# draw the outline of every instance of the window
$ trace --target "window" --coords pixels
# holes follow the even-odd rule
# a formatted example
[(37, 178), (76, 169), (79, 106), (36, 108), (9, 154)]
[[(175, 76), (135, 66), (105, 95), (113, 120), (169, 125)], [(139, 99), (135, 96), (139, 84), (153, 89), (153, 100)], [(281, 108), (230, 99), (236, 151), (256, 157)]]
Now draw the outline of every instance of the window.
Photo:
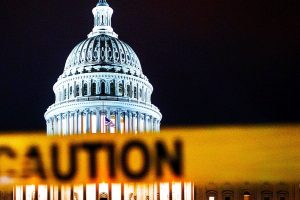
[(84, 83), (83, 90), (83, 94), (81, 95), (86, 96), (87, 94), (87, 83)]
[(67, 96), (67, 91), (65, 87), (64, 92), (64, 100), (66, 100)]
[(268, 191), (263, 191), (261, 195), (262, 195), (262, 199), (265, 200), (272, 200), (273, 193), (274, 192), (270, 191), (266, 190)]
[(110, 85), (110, 94), (111, 96), (115, 96), (115, 86), (114, 82), (111, 82)]
[(217, 200), (217, 192), (213, 190), (208, 191), (206, 192), (207, 200)]
[(234, 199), (233, 196), (234, 192), (233, 194), (233, 191), (229, 190), (226, 190), (222, 192), (223, 198), (223, 200), (230, 200)]
[(79, 85), (76, 85), (75, 97), (79, 96)]
[(134, 98), (137, 98), (137, 87), (134, 87)]
[(119, 94), (120, 96), (124, 96), (124, 91), (123, 84), (121, 83), (119, 83)]
[(69, 93), (71, 96), (73, 93), (73, 87), (71, 85)]
[(101, 95), (105, 95), (105, 82), (101, 82)]
[(289, 199), (288, 196), (288, 192), (284, 191), (280, 191), (277, 193), (278, 199), (279, 200), (288, 200)]
[(131, 85), (127, 85), (127, 95), (128, 97), (132, 97), (131, 89)]
[(92, 83), (92, 89), (91, 93), (94, 97), (96, 94), (96, 83)]
[(247, 190), (245, 193), (244, 191), (243, 198), (245, 200), (250, 200), (251, 195)]

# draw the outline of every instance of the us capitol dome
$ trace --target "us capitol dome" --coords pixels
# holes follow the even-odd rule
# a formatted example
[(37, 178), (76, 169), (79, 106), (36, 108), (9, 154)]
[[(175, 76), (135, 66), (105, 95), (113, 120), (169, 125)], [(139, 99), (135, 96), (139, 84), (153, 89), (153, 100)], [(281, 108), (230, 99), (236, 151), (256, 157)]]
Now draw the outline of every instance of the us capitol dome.
[(158, 108), (151, 103), (151, 97), (153, 88), (148, 79), (143, 73), (139, 59), (133, 49), (126, 43), (120, 40), (111, 25), (112, 9), (105, 0), (100, 0), (96, 7), (92, 10), (94, 17), (94, 28), (87, 38), (74, 47), (66, 61), (63, 73), (59, 77), (53, 88), (55, 95), (55, 103), (48, 108), (44, 116), (47, 124), (47, 134), (52, 135), (57, 134), (62, 135), (95, 133), (123, 133), (158, 132), (160, 129), (160, 124), (162, 116)]
[[(53, 88), (55, 95), (55, 102), (47, 110), (44, 115), (47, 128), (47, 135), (66, 135), (89, 134), (116, 133), (123, 134), (127, 133), (136, 134), (144, 132), (159, 132), (162, 116), (158, 108), (151, 103), (153, 88), (148, 79), (143, 73), (139, 58), (131, 47), (126, 43), (118, 39), (118, 35), (113, 30), (111, 25), (112, 9), (105, 0), (101, 0), (92, 11), (94, 16), (94, 27), (87, 38), (73, 48), (66, 61), (63, 73), (59, 77)], [(17, 200), (27, 200), (31, 199), (48, 200), (133, 200), (166, 200), (171, 198), (175, 200), (193, 200), (193, 183), (167, 183), (140, 184), (128, 183), (99, 183), (82, 185), (36, 185), (16, 186), (15, 191)]]

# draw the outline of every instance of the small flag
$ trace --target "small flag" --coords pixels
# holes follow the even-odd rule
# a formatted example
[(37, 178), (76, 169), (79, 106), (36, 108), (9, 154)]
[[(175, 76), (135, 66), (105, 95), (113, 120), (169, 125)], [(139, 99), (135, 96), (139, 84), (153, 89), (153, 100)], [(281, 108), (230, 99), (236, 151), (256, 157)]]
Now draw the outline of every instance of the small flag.
[(114, 127), (115, 125), (111, 120), (106, 117), (105, 118), (105, 125), (107, 126)]

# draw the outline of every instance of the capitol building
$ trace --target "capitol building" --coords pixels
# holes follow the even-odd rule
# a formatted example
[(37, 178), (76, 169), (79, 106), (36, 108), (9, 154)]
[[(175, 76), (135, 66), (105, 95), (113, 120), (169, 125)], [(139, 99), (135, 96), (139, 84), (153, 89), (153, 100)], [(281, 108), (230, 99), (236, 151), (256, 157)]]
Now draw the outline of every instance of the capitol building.
[[(94, 16), (94, 27), (87, 38), (74, 47), (66, 61), (64, 70), (53, 87), (55, 95), (55, 102), (47, 110), (44, 116), (46, 121), (47, 135), (59, 135), (64, 136), (82, 134), (122, 134), (126, 133), (137, 134), (145, 132), (159, 133), (162, 115), (157, 107), (151, 103), (153, 88), (148, 79), (143, 73), (140, 61), (133, 49), (126, 43), (120, 40), (112, 27), (112, 19), (113, 10), (105, 0), (100, 0), (92, 12)], [(193, 185), (189, 182), (185, 183), (175, 182), (171, 183), (137, 184), (131, 183), (126, 184), (114, 183), (99, 183), (83, 185), (66, 185), (62, 186), (48, 185), (35, 185), (17, 186), (14, 191), (16, 200), (30, 200), (34, 199), (45, 200), (104, 200), (108, 199), (115, 200), (159, 200), (176, 199), (193, 200)]]
[[(67, 58), (63, 72), (59, 77), (53, 88), (55, 95), (55, 101), (47, 110), (44, 116), (46, 121), (47, 131), (48, 136), (57, 135), (65, 136), (83, 134), (139, 134), (145, 132), (159, 133), (162, 116), (158, 108), (152, 104), (151, 99), (153, 88), (147, 77), (143, 73), (140, 61), (133, 49), (126, 43), (120, 40), (112, 27), (112, 19), (113, 10), (105, 0), (100, 0), (92, 12), (94, 16), (94, 27), (86, 39), (75, 46)], [(172, 200), (272, 200), (293, 200), (300, 199), (300, 192), (299, 185), (282, 183), (274, 184), (265, 183), (257, 185), (246, 183), (238, 186), (225, 183), (221, 185), (212, 183), (196, 186), (190, 182), (158, 182), (153, 184), (119, 183), (98, 183), (82, 185), (37, 185), (15, 186), (13, 193), (13, 200)]]

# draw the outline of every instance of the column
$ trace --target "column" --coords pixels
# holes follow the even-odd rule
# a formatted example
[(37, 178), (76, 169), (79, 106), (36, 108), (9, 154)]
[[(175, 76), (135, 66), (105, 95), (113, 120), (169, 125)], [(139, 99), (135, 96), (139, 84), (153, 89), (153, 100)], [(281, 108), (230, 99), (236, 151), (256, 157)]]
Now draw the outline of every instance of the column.
[(141, 115), (138, 111), (137, 116), (137, 132), (140, 133), (141, 133)]
[(153, 118), (153, 122), (152, 120), (153, 124), (152, 122), (152, 128), (153, 132), (156, 132), (156, 125), (155, 127), (156, 123), (156, 118)]
[(82, 132), (82, 113), (80, 110), (78, 113), (78, 124), (77, 122), (78, 128), (78, 132), (76, 133), (81, 134), (82, 134), (83, 130)]
[(76, 110), (74, 114), (74, 134), (78, 134), (78, 114), (79, 110)]
[(124, 119), (125, 133), (128, 133), (129, 131), (129, 126), (128, 128), (129, 124), (129, 120), (128, 122), (129, 118), (128, 120), (129, 115), (128, 117), (128, 111), (126, 112), (124, 112)]
[(67, 91), (66, 98), (67, 99), (69, 99), (70, 95), (69, 97), (70, 91), (69, 92), (70, 88), (69, 83), (67, 85), (66, 93)]
[(150, 120), (149, 125), (150, 126), (149, 129), (150, 132), (153, 132), (153, 116), (150, 116)]
[(128, 132), (132, 133), (133, 132), (132, 125), (133, 123), (132, 114), (129, 110), (128, 112)]
[(59, 121), (60, 125), (59, 135), (63, 134), (62, 133), (63, 127), (62, 128), (63, 122), (62, 124), (63, 117), (61, 112), (60, 117)]
[(49, 124), (50, 124), (48, 119), (47, 121), (46, 119), (46, 132), (48, 136), (49, 134)]
[(70, 112), (67, 112), (66, 115), (66, 135), (69, 135), (70, 131), (69, 126), (70, 128), (70, 121), (69, 123), (70, 116)]
[(90, 133), (90, 112), (88, 108), (86, 111), (86, 128), (85, 132), (88, 133)]
[[(107, 111), (106, 117), (109, 121), (110, 119), (110, 114), (111, 116), (110, 111), (108, 108)], [(105, 127), (107, 131), (105, 132), (110, 133), (110, 126), (109, 125), (107, 126), (105, 125)], [(104, 122), (105, 123), (105, 119)]]
[(83, 86), (84, 81), (80, 81), (82, 82), (79, 84), (79, 96), (82, 96), (82, 92)]
[(136, 113), (132, 113), (132, 132), (135, 133), (136, 133), (137, 130), (135, 129), (137, 128), (136, 124), (137, 122), (136, 117)]
[(101, 132), (101, 128), (100, 119), (101, 121), (100, 116), (100, 112), (97, 108), (96, 110), (96, 132), (99, 133)]
[(116, 112), (116, 133), (120, 133), (121, 131), (121, 123), (120, 116), (120, 112), (118, 109)]
[(57, 120), (55, 114), (53, 117), (53, 130), (54, 134), (52, 135), (56, 135), (57, 133)]
[(148, 117), (145, 113), (144, 115), (144, 128), (143, 132), (148, 132), (147, 121), (148, 121)]
[(69, 134), (72, 135), (74, 134), (74, 113), (72, 113), (74, 112), (70, 113), (69, 124)]

